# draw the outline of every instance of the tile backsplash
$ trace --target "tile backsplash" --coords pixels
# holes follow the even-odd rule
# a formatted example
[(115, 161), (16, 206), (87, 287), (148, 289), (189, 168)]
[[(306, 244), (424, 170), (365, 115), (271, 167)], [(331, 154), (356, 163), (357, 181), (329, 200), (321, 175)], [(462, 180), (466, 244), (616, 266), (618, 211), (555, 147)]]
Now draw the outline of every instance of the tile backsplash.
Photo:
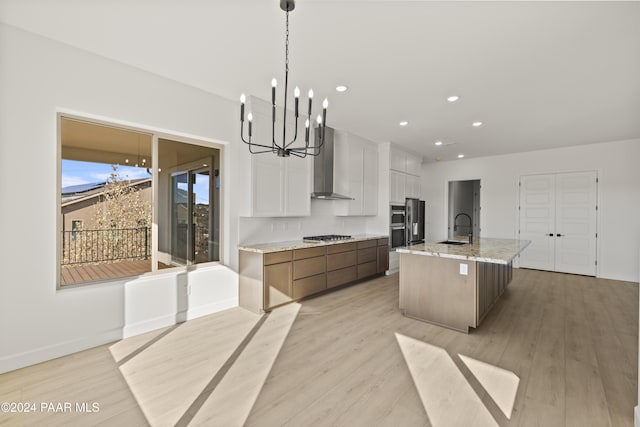
[(334, 215), (333, 204), (342, 201), (320, 200), (311, 200), (311, 217), (263, 218), (240, 217), (238, 242), (242, 244), (250, 244), (283, 241), (298, 240), (306, 236), (326, 234), (340, 234), (353, 235), (366, 233), (366, 222), (365, 217), (338, 217)]

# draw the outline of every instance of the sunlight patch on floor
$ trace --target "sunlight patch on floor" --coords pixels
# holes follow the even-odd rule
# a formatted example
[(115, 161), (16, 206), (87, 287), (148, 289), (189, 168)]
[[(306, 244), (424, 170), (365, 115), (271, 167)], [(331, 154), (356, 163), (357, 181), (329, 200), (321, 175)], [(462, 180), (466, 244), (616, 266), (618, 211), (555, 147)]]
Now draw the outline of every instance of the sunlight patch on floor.
[(273, 310), (241, 354), (189, 424), (189, 426), (203, 425), (238, 426), (244, 425), (255, 402), (277, 358), (301, 307), (299, 303), (292, 303)]
[(459, 357), (472, 373), (507, 418), (510, 420), (519, 383), (519, 377), (512, 372), (484, 362), (459, 354)]
[[(217, 321), (218, 317), (197, 319), (183, 323), (135, 355), (122, 356), (130, 352), (132, 348), (112, 348), (114, 359), (121, 360), (119, 369), (140, 408), (151, 426), (173, 426), (185, 413), (259, 320), (261, 316), (239, 309), (226, 312), (223, 320)], [(146, 340), (160, 337), (154, 333), (149, 335)], [(194, 335), (200, 338), (194, 341)]]
[(430, 422), (434, 427), (457, 426), (499, 426), (496, 421), (467, 381), (447, 352), (443, 349), (397, 333), (395, 335), (416, 387)]

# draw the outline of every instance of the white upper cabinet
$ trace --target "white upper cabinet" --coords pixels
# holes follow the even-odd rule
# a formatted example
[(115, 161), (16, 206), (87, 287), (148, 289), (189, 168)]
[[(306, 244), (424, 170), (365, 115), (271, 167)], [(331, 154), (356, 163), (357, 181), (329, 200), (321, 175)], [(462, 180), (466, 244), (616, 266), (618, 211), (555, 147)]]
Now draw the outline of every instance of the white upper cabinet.
[(390, 172), (390, 202), (396, 204), (394, 203), (404, 204), (405, 202), (406, 194), (405, 190), (406, 184), (406, 174), (392, 170)]
[(284, 184), (283, 189), (285, 193), (284, 204), (284, 216), (310, 216), (311, 188), (311, 173), (312, 175), (311, 161), (312, 157), (300, 158), (292, 156), (281, 160), (285, 163)]
[(421, 174), (421, 158), (417, 156), (411, 154), (407, 154), (406, 169), (406, 173), (411, 175), (420, 176)]
[(405, 194), (407, 198), (420, 198), (421, 192), (420, 178), (421, 177), (407, 174), (406, 177), (405, 190)]
[(422, 159), (418, 156), (404, 151), (392, 145), (390, 152), (390, 202), (404, 204), (406, 198), (420, 198), (421, 194), (420, 181), (421, 167)]
[(336, 215), (341, 216), (377, 215), (378, 179), (378, 154), (377, 145), (351, 134), (344, 132), (336, 131), (334, 142), (334, 192), (349, 196), (354, 200), (336, 201), (334, 206)]
[[(250, 181), (250, 208), (247, 214), (254, 217), (310, 216), (311, 177), (312, 173), (312, 157), (300, 158), (293, 156), (282, 158), (273, 153), (248, 154), (248, 146), (240, 148), (247, 151), (246, 155), (250, 155), (250, 170), (246, 171), (251, 175)], [(268, 104), (263, 101), (252, 98), (253, 116), (253, 130), (254, 142), (269, 145), (271, 140), (271, 118), (269, 111)], [(287, 140), (292, 139), (295, 132), (293, 120), (287, 119)], [(304, 144), (304, 123), (300, 122), (298, 126), (298, 140), (295, 145)], [(281, 125), (276, 128), (276, 139), (282, 138), (282, 129)]]
[(284, 216), (284, 169), (282, 163), (282, 159), (270, 153), (253, 155), (251, 164), (252, 184), (251, 192), (252, 194), (252, 216)]
[(401, 172), (407, 172), (407, 154), (403, 151), (399, 150), (394, 147), (392, 147), (390, 154), (390, 169)]
[(422, 161), (421, 157), (415, 155), (404, 151), (392, 145), (390, 153), (390, 169), (412, 175), (420, 176), (421, 172), (421, 165)]

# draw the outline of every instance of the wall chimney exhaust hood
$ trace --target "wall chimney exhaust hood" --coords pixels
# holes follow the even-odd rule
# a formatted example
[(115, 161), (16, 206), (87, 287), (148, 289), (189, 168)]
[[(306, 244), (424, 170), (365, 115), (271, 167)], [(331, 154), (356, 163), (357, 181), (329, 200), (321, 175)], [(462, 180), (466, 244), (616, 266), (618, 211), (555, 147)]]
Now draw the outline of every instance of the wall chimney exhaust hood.
[[(311, 199), (332, 200), (355, 200), (351, 197), (339, 194), (334, 192), (334, 129), (329, 127), (324, 127), (325, 141), (319, 155), (314, 157), (314, 191), (311, 195)], [(317, 140), (319, 132), (314, 132)], [(319, 143), (316, 139), (316, 145)]]

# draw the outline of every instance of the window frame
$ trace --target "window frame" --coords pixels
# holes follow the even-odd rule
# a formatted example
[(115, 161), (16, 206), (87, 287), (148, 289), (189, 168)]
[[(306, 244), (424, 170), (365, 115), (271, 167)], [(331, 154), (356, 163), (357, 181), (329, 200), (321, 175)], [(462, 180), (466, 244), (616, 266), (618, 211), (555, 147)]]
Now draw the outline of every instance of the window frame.
[[(90, 286), (121, 283), (132, 278), (152, 276), (169, 273), (173, 274), (194, 269), (224, 264), (224, 251), (226, 239), (225, 232), (225, 201), (224, 162), (227, 144), (221, 141), (164, 130), (160, 130), (154, 127), (137, 124), (120, 120), (66, 110), (58, 109), (56, 115), (56, 223), (55, 231), (56, 253), (56, 275), (55, 284), (58, 291)], [(105, 126), (128, 131), (150, 134), (152, 139), (151, 150), (151, 164), (158, 164), (159, 147), (159, 139), (165, 139), (184, 144), (194, 145), (218, 150), (219, 157), (218, 161), (219, 195), (219, 215), (218, 220), (219, 238), (218, 245), (219, 249), (217, 261), (210, 261), (202, 263), (158, 269), (158, 199), (158, 168), (152, 168), (151, 187), (152, 194), (151, 247), (151, 271), (139, 275), (125, 276), (100, 280), (82, 281), (61, 286), (61, 273), (63, 216), (61, 212), (62, 166), (62, 121), (65, 119), (80, 121), (99, 126)]]

